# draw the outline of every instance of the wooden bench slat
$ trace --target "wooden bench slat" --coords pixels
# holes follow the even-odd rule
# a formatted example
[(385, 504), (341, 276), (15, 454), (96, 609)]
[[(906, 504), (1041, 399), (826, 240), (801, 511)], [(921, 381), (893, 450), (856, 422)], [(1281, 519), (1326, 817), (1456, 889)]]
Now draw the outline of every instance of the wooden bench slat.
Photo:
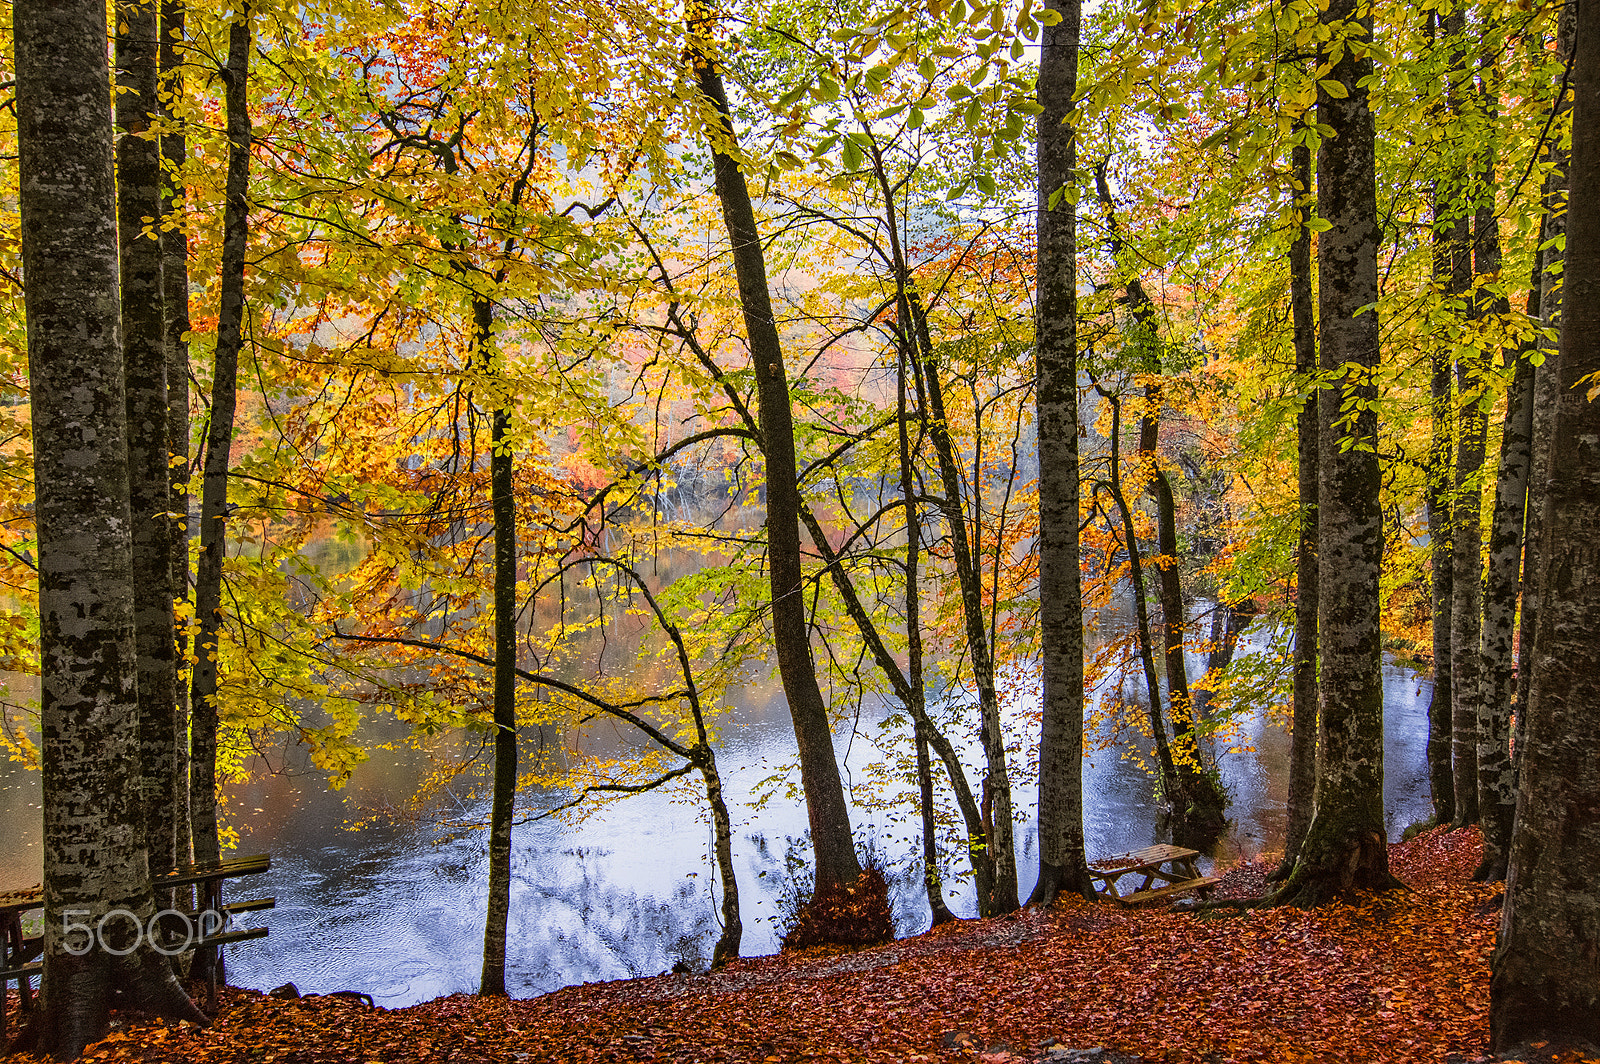
[(1209, 876), (1178, 882), (1164, 887), (1141, 891), (1118, 899), (1124, 904), (1129, 906), (1143, 904), (1195, 890), (1202, 890), (1213, 886), (1221, 881), (1221, 877)]

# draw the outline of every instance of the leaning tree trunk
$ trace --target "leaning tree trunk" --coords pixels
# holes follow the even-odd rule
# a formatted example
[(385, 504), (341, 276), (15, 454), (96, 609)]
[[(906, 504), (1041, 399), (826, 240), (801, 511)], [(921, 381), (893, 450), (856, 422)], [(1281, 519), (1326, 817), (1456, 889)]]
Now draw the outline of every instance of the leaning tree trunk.
[[(1339, 50), (1324, 57), (1332, 67), (1318, 89), (1318, 121), (1332, 130), (1321, 142), (1318, 159), (1318, 215), (1332, 224), (1318, 239), (1319, 349), (1321, 369), (1331, 378), (1319, 398), (1319, 631), (1321, 643), (1319, 758), (1314, 812), (1295, 867), (1276, 900), (1304, 906), (1322, 903), (1353, 888), (1379, 890), (1397, 885), (1389, 871), (1383, 808), (1383, 697), (1379, 603), (1379, 575), (1383, 544), (1374, 378), (1379, 362), (1377, 258), (1380, 239), (1375, 194), (1375, 133), (1366, 84), (1374, 69), (1368, 52), (1358, 56), (1344, 41), (1371, 39), (1371, 15), (1358, 15), (1357, 0), (1333, 0), (1321, 16)], [(1334, 81), (1344, 89), (1338, 98), (1327, 91)]]
[(162, 214), (162, 174), (160, 150), (151, 130), (158, 111), (158, 5), (152, 0), (125, 0), (117, 5), (118, 32), (114, 40), (117, 70), (116, 117), (119, 134), (116, 150), (123, 356), (126, 385), (128, 462), (139, 705), (138, 717), (141, 826), (152, 875), (165, 875), (177, 861), (177, 824), (172, 815), (178, 792), (173, 588), (171, 581), (171, 518), (167, 377), (161, 245), (157, 233), (147, 231), (148, 221)]
[[(507, 440), (511, 413), (500, 396), (496, 396), (491, 430), (490, 487), (494, 559), (493, 577), (494, 633), (493, 706), (494, 764), (488, 851), (489, 863), (488, 898), (479, 994), (486, 996), (506, 996), (505, 969), (510, 896), (513, 819), (518, 777), (516, 679), (517, 559), (512, 455)], [(474, 348), (482, 371), (486, 376), (492, 373), (492, 304), (486, 296), (473, 296)]]
[(1038, 117), (1036, 393), (1039, 459), (1039, 598), (1042, 682), (1039, 763), (1039, 871), (1029, 904), (1044, 904), (1064, 892), (1091, 897), (1094, 891), (1088, 875), (1083, 824), (1082, 771), (1084, 732), (1083, 630), (1079, 532), (1076, 208), (1067, 192), (1076, 164), (1075, 135), (1069, 122), (1076, 88), (1081, 17), (1081, 0), (1052, 0), (1049, 9), (1060, 13), (1060, 21), (1042, 30), (1038, 99), (1042, 109)]
[[(164, 105), (161, 147), (167, 178), (162, 201), (161, 245), (167, 390), (167, 448), (171, 452), (169, 494), (173, 525), (169, 537), (171, 556), (169, 581), (174, 599), (186, 599), (189, 585), (189, 463), (190, 425), (188, 380), (190, 315), (189, 306), (188, 237), (183, 207), (185, 195), (182, 175), (187, 159), (187, 140), (170, 107)], [(187, 673), (182, 664), (188, 652), (187, 632), (179, 629), (175, 647), (173, 756), (176, 763), (177, 790), (169, 813), (176, 827), (176, 858), (181, 865), (191, 860), (189, 770), (189, 697)], [(162, 3), (160, 61), (164, 94), (173, 99), (183, 98), (184, 80), (180, 49), (185, 36), (186, 9), (184, 0), (166, 0)]]
[(1561, 345), (1555, 373), (1558, 393), (1544, 515), (1542, 600), (1533, 654), (1532, 694), (1527, 711), (1526, 755), (1520, 759), (1518, 811), (1499, 938), (1491, 966), (1491, 1048), (1505, 1054), (1533, 1042), (1545, 1053), (1568, 1047), (1592, 1050), (1600, 1038), (1600, 894), (1593, 871), (1600, 865), (1600, 835), (1595, 826), (1600, 804), (1600, 668), (1600, 552), (1600, 407), (1587, 395), (1600, 366), (1600, 7), (1584, 3), (1578, 8), (1573, 71), (1574, 94)]
[[(1516, 365), (1504, 421), (1495, 486), (1486, 581), (1479, 617), (1476, 776), (1479, 812), (1484, 842), (1484, 858), (1474, 878), (1487, 881), (1502, 880), (1515, 805), (1510, 740), (1513, 636), (1521, 546), (1521, 529), (1525, 506), (1529, 439), (1532, 431), (1532, 368), (1510, 347), (1501, 356)], [(1483, 192), (1475, 213), (1475, 272), (1488, 286), (1499, 280), (1502, 267), (1498, 220), (1494, 204), (1495, 155), (1492, 143), (1486, 147), (1482, 175)], [(1482, 64), (1481, 96), (1485, 115), (1493, 122), (1498, 106), (1493, 61), (1486, 57)], [(1475, 295), (1478, 312), (1503, 319), (1509, 312), (1509, 300), (1484, 286)]]
[(132, 1006), (173, 1019), (207, 1022), (180, 987), (166, 958), (135, 937), (156, 911), (139, 816), (138, 708), (123, 360), (119, 330), (118, 240), (104, 0), (21, 1), (13, 6), (21, 223), (34, 453), (39, 586), (45, 905), (42, 1008), (32, 1028), (38, 1050), (68, 1060), (107, 1033), (112, 990)]
[(220, 861), (216, 787), (218, 724), (218, 657), (221, 625), (221, 597), (226, 537), (227, 492), (237, 392), (237, 369), (243, 338), (245, 257), (248, 241), (248, 210), (247, 195), (251, 132), (247, 95), (248, 65), (251, 43), (249, 6), (243, 8), (230, 28), (228, 63), (223, 76), (229, 141), (218, 320), (210, 416), (205, 446), (200, 523), (200, 555), (196, 580), (197, 656), (191, 683), (191, 770), (190, 793), (194, 854), (197, 864)]
[[(1293, 706), (1284, 858), (1272, 878), (1279, 881), (1291, 874), (1312, 817), (1316, 770), (1317, 730), (1318, 606), (1318, 390), (1312, 387), (1297, 416), (1299, 533), (1296, 555), (1297, 579), (1293, 673)], [(1302, 382), (1312, 382), (1316, 371), (1315, 294), (1311, 266), (1310, 228), (1302, 223), (1290, 250), (1290, 290), (1296, 372)], [(1290, 152), (1298, 186), (1296, 198), (1307, 205), (1299, 216), (1308, 221), (1312, 204), (1305, 198), (1313, 194), (1310, 149), (1301, 143)]]
[(769, 566), (774, 637), (781, 678), (796, 733), (803, 785), (816, 860), (815, 889), (817, 898), (846, 888), (861, 876), (828, 719), (810, 651), (800, 552), (798, 483), (791, 407), (781, 345), (773, 314), (762, 247), (745, 178), (730, 150), (737, 150), (730, 112), (721, 77), (706, 55), (693, 53), (700, 91), (710, 101), (717, 124), (711, 134), (716, 187), (730, 241), (756, 384), (759, 417), (764, 442)]

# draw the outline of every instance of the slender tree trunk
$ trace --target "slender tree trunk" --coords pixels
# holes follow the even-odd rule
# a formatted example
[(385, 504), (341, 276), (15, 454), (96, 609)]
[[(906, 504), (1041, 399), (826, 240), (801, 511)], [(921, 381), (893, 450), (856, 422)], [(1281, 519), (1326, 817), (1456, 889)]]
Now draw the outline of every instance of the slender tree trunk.
[(1080, 548), (1078, 424), (1076, 208), (1065, 193), (1076, 166), (1075, 133), (1069, 122), (1076, 90), (1081, 16), (1080, 0), (1053, 0), (1049, 7), (1061, 15), (1059, 23), (1042, 29), (1040, 72), (1036, 88), (1042, 112), (1038, 115), (1036, 394), (1039, 458), (1039, 587), (1042, 685), (1039, 767), (1039, 870), (1029, 905), (1048, 903), (1063, 891), (1091, 898), (1093, 891), (1087, 868), (1083, 824), (1082, 768), (1084, 733), (1083, 623)]
[(117, 146), (116, 150), (123, 356), (126, 385), (128, 462), (139, 705), (139, 759), (141, 783), (141, 824), (152, 875), (164, 875), (176, 865), (177, 833), (172, 814), (177, 798), (175, 655), (171, 569), (170, 470), (167, 436), (168, 408), (161, 247), (156, 233), (146, 233), (147, 221), (161, 214), (162, 182), (160, 150), (152, 129), (158, 110), (158, 0), (126, 0), (117, 5), (118, 32), (115, 38)]
[[(1529, 438), (1532, 430), (1532, 370), (1513, 348), (1501, 352), (1503, 360), (1516, 363), (1503, 426), (1489, 541), (1489, 556), (1479, 629), (1476, 773), (1479, 815), (1484, 837), (1484, 859), (1474, 878), (1495, 881), (1502, 879), (1515, 805), (1510, 744), (1513, 633), (1521, 552), (1521, 530), (1525, 509)], [(1486, 286), (1499, 282), (1502, 268), (1498, 221), (1494, 204), (1495, 154), (1492, 141), (1485, 149), (1480, 200), (1475, 213), (1475, 272), (1481, 280), (1475, 299), (1477, 312), (1503, 319), (1509, 312), (1509, 301)], [(1497, 75), (1490, 57), (1482, 62), (1480, 93), (1485, 114), (1492, 124), (1498, 112)]]
[(205, 447), (200, 524), (200, 555), (196, 582), (197, 656), (191, 687), (191, 808), (194, 854), (198, 864), (220, 861), (216, 793), (218, 654), (221, 625), (221, 593), (226, 540), (227, 491), (236, 402), (238, 359), (243, 346), (245, 254), (248, 242), (248, 173), (251, 139), (247, 89), (251, 36), (248, 5), (230, 27), (228, 63), (223, 75), (229, 144), (220, 288), (220, 303), (210, 417)]
[[(507, 437), (511, 413), (497, 396), (491, 429), (490, 490), (494, 551), (494, 651), (493, 689), (494, 775), (488, 847), (488, 893), (480, 990), (482, 996), (506, 996), (505, 967), (510, 898), (513, 819), (518, 778), (517, 710), (516, 696), (517, 558), (512, 455)], [(483, 373), (493, 374), (492, 304), (487, 297), (473, 296), (474, 345)]]
[(961, 478), (943, 397), (943, 388), (926, 321), (919, 299), (908, 298), (920, 349), (920, 374), (926, 401), (923, 408), (931, 417), (928, 428), (939, 466), (942, 488), (940, 507), (948, 530), (960, 593), (968, 649), (980, 710), (980, 737), (987, 767), (983, 783), (987, 849), (992, 878), (991, 893), (980, 901), (980, 910), (985, 917), (1004, 914), (1020, 907), (1014, 847), (1011, 793), (995, 681), (993, 656), (984, 615), (981, 580), (964, 511)]
[[(170, 586), (174, 599), (186, 599), (189, 585), (189, 461), (190, 427), (188, 378), (189, 350), (186, 334), (190, 331), (188, 249), (182, 174), (187, 158), (187, 141), (169, 106), (164, 103), (161, 149), (169, 175), (163, 187), (161, 243), (167, 390), (167, 446), (170, 453), (169, 503), (174, 516), (168, 543), (171, 549)], [(189, 696), (187, 671), (182, 664), (188, 651), (188, 632), (179, 627), (175, 644), (173, 752), (177, 789), (170, 815), (176, 827), (176, 858), (181, 865), (192, 860), (189, 776)], [(160, 59), (164, 93), (169, 100), (182, 98), (185, 83), (180, 49), (186, 30), (185, 0), (165, 0), (162, 5)]]
[[(1519, 623), (1515, 736), (1513, 743), (1513, 765), (1520, 765), (1531, 694), (1534, 638), (1540, 606), (1542, 571), (1540, 561), (1546, 483), (1549, 478), (1554, 412), (1558, 398), (1555, 369), (1557, 349), (1553, 341), (1543, 341), (1543, 363), (1535, 371), (1532, 442), (1522, 577), (1522, 605)], [(1547, 246), (1540, 283), (1540, 314), (1544, 328), (1559, 329), (1562, 294), (1560, 278), (1564, 261), (1563, 247), (1567, 224), (1568, 159), (1559, 137), (1551, 137), (1548, 149), (1550, 168), (1544, 191), (1544, 240)], [(1566, 4), (1557, 15), (1556, 55), (1565, 63), (1570, 63), (1576, 26), (1576, 4)], [(1563, 80), (1553, 101), (1554, 125), (1570, 108)]]
[(1600, 894), (1593, 876), (1600, 857), (1595, 814), (1600, 802), (1600, 656), (1600, 551), (1600, 405), (1589, 400), (1588, 387), (1600, 369), (1600, 7), (1580, 5), (1574, 42), (1572, 143), (1560, 354), (1555, 369), (1557, 396), (1543, 532), (1543, 596), (1533, 652), (1534, 669), (1505, 902), (1498, 943), (1491, 964), (1491, 1047), (1506, 1054), (1532, 1041), (1547, 1053), (1571, 1046), (1592, 1052), (1600, 1040)]
[(1106, 486), (1120, 517), (1125, 550), (1129, 560), (1129, 580), (1135, 613), (1137, 645), (1148, 699), (1148, 722), (1152, 732), (1160, 784), (1170, 820), (1178, 823), (1188, 802), (1182, 790), (1182, 781), (1175, 768), (1161, 713), (1162, 698), (1154, 660), (1142, 561), (1131, 510), (1123, 490), (1120, 471), (1121, 408), (1119, 399), (1101, 388), (1101, 393), (1111, 402), (1113, 414), (1109, 463), (1110, 481)]
[[(1453, 825), (1458, 827), (1478, 822), (1476, 765), (1478, 708), (1481, 686), (1478, 653), (1481, 582), (1481, 471), (1485, 456), (1484, 355), (1475, 349), (1457, 357), (1455, 364), (1455, 400), (1451, 407), (1454, 463), (1446, 483), (1450, 516), (1450, 597), (1446, 605), (1450, 664), (1450, 702), (1453, 775)], [(1468, 192), (1474, 178), (1466, 162), (1451, 160), (1458, 177), (1445, 186), (1442, 219), (1436, 217), (1436, 230), (1442, 225), (1447, 233), (1443, 263), (1436, 257), (1435, 272), (1447, 264), (1447, 316), (1459, 321), (1477, 318), (1472, 291), (1473, 268), (1472, 209)], [(1462, 123), (1472, 79), (1467, 67), (1465, 10), (1459, 6), (1441, 21), (1452, 60), (1446, 86), (1447, 107), (1454, 123)], [(1446, 353), (1461, 343), (1457, 336), (1440, 337)]]
[[(1317, 764), (1318, 582), (1318, 484), (1319, 472), (1318, 389), (1312, 389), (1297, 416), (1299, 531), (1296, 555), (1297, 577), (1291, 742), (1284, 859), (1272, 879), (1284, 880), (1293, 870), (1312, 817)], [(1312, 274), (1310, 229), (1302, 223), (1290, 250), (1290, 290), (1297, 377), (1309, 383), (1316, 373), (1315, 288)], [(1298, 190), (1296, 198), (1306, 205), (1299, 217), (1308, 220), (1313, 202), (1310, 148), (1300, 143), (1291, 152)], [(1443, 762), (1448, 769), (1448, 745)]]
[[(739, 957), (742, 938), (742, 921), (732, 846), (732, 825), (714, 755), (706, 742), (697, 749), (702, 759), (698, 762), (713, 820), (715, 856), (722, 885), (721, 910), (723, 929), (713, 950), (712, 967), (717, 968)], [(701, 725), (701, 715), (696, 711), (696, 722)]]
[[(34, 452), (39, 574), (45, 905), (43, 1006), (32, 1027), (39, 1051), (71, 1060), (106, 1033), (113, 988), (135, 1006), (171, 1019), (206, 1022), (178, 984), (166, 959), (135, 939), (134, 920), (148, 921), (156, 910), (140, 818), (140, 769), (123, 357), (119, 327), (118, 241), (105, 9), (102, 0), (41, 3), (24, 0), (13, 7), (21, 221)], [(68, 924), (100, 928), (98, 942)], [(134, 918), (107, 915), (126, 909)]]
[[(905, 512), (906, 546), (904, 609), (908, 644), (908, 708), (913, 718), (922, 837), (924, 884), (933, 927), (955, 920), (944, 899), (937, 850), (933, 784), (929, 752), (929, 733), (931, 726), (926, 714), (923, 641), (920, 623), (920, 587), (921, 521), (915, 473), (912, 462), (907, 398), (908, 352), (906, 343), (900, 343), (897, 378), (898, 438), (901, 497)], [(974, 860), (975, 870), (986, 865), (986, 861)]]
[[(1430, 419), (1431, 433), (1427, 472), (1427, 506), (1430, 554), (1434, 680), (1429, 712), (1428, 760), (1435, 821), (1441, 824), (1453, 821), (1456, 811), (1452, 753), (1453, 681), (1450, 622), (1453, 598), (1452, 495), (1455, 459), (1455, 427), (1449, 337), (1439, 337), (1431, 347)], [(1433, 277), (1438, 292), (1457, 295), (1455, 263), (1466, 240), (1465, 217), (1456, 201), (1461, 193), (1453, 182), (1439, 181), (1433, 187), (1434, 248)], [(1460, 12), (1445, 17), (1441, 30), (1453, 40), (1460, 40)], [(1445, 87), (1446, 108), (1453, 113), (1454, 90), (1448, 79)], [(1428, 14), (1428, 34), (1432, 41), (1436, 15)]]
[[(1332, 378), (1319, 397), (1319, 632), (1321, 644), (1319, 755), (1315, 807), (1295, 868), (1276, 899), (1301, 906), (1321, 903), (1352, 889), (1384, 890), (1398, 885), (1389, 873), (1383, 809), (1383, 697), (1379, 603), (1379, 571), (1383, 548), (1374, 376), (1379, 363), (1377, 259), (1380, 238), (1375, 193), (1375, 133), (1365, 80), (1374, 72), (1369, 52), (1358, 56), (1344, 41), (1371, 39), (1371, 16), (1359, 14), (1356, 0), (1333, 0), (1320, 16), (1338, 50), (1322, 45), (1331, 68), (1318, 90), (1318, 121), (1332, 131), (1320, 144), (1317, 169), (1318, 215), (1332, 224), (1318, 239), (1319, 351), (1321, 369)], [(1339, 82), (1344, 92), (1337, 98), (1326, 90), (1329, 82)]]
[(851, 885), (861, 875), (826, 710), (816, 677), (810, 649), (800, 561), (799, 502), (792, 415), (781, 345), (771, 306), (763, 252), (744, 175), (728, 149), (736, 144), (721, 76), (702, 52), (694, 55), (700, 90), (713, 106), (718, 122), (712, 146), (717, 191), (729, 235), (757, 388), (758, 410), (765, 446), (768, 546), (774, 634), (780, 673), (795, 729), (816, 863), (815, 886), (817, 898)]

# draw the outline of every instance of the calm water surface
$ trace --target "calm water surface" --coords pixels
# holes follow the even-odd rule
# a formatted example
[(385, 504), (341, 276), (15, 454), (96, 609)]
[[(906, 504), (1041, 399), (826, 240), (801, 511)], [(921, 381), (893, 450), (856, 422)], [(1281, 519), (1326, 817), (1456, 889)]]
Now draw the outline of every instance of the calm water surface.
[[(376, 810), (403, 808), (428, 770), (428, 757), (402, 745), (375, 751), (342, 792), (329, 792), (319, 773), (279, 771), (231, 789), (229, 815), (243, 853), (271, 853), (272, 872), (237, 882), (230, 897), (276, 896), (276, 909), (251, 917), (272, 928), (269, 938), (230, 947), (230, 979), (261, 990), (292, 980), (304, 992), (359, 989), (390, 1008), (476, 988), (486, 899), (485, 831), (440, 834), (437, 817), (381, 817), (352, 829)], [(660, 973), (678, 960), (703, 963), (718, 932), (711, 830), (695, 790), (688, 788), (630, 797), (576, 822), (549, 819), (519, 824), (514, 840), (512, 909), (507, 982), (513, 995), (526, 996), (581, 982)], [(793, 738), (781, 696), (753, 687), (739, 703), (739, 723), (725, 727), (717, 752), (734, 821), (746, 956), (774, 952), (787, 842), (805, 831), (804, 807), (780, 793), (756, 808), (763, 783), (784, 770), (796, 785)], [(1282, 845), (1288, 742), (1282, 728), (1258, 718), (1244, 721), (1240, 745), (1254, 748), (1220, 758), (1233, 822), (1214, 855), (1224, 863)], [(917, 849), (916, 821), (870, 809), (869, 768), (881, 754), (871, 739), (877, 722), (866, 716), (837, 735), (857, 829), (901, 875), (896, 916), (902, 934), (922, 930), (929, 921), (911, 857)], [(1090, 753), (1085, 762), (1086, 832), (1090, 859), (1148, 845), (1158, 839), (1151, 779), (1111, 748)], [(1386, 815), (1391, 837), (1430, 814), (1424, 747), (1429, 687), (1406, 669), (1386, 669)], [(38, 883), (40, 863), (38, 774), (6, 761), (0, 771), (0, 889)], [(1017, 831), (1023, 897), (1030, 891), (1037, 860), (1031, 819)], [(975, 906), (964, 881), (949, 884), (952, 910), (970, 916)], [(485, 815), (486, 802), (462, 801), (441, 811), (461, 818)], [(369, 740), (400, 740), (404, 734), (392, 723), (374, 722)], [(1019, 813), (1033, 807), (1031, 789), (1014, 796)], [(560, 797), (534, 797), (547, 808)]]

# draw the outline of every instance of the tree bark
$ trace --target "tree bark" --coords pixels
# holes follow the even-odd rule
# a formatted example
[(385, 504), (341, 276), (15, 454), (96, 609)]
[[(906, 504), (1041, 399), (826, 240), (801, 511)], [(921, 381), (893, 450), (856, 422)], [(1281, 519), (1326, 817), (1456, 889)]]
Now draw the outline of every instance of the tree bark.
[[(1276, 900), (1302, 906), (1323, 903), (1352, 889), (1383, 890), (1398, 885), (1389, 873), (1383, 809), (1383, 696), (1379, 607), (1379, 571), (1383, 548), (1374, 376), (1379, 363), (1377, 253), (1380, 239), (1375, 193), (1375, 131), (1364, 80), (1374, 72), (1368, 52), (1358, 56), (1345, 42), (1371, 39), (1371, 17), (1358, 15), (1357, 0), (1333, 0), (1319, 18), (1331, 35), (1322, 48), (1331, 69), (1318, 89), (1318, 121), (1332, 130), (1320, 144), (1317, 169), (1318, 214), (1332, 225), (1318, 237), (1319, 351), (1321, 370), (1331, 378), (1319, 397), (1319, 631), (1321, 643), (1319, 754), (1315, 809), (1294, 870)], [(1329, 80), (1339, 82), (1345, 93), (1339, 98), (1326, 91)]]
[(1542, 601), (1535, 640), (1525, 756), (1520, 759), (1518, 809), (1499, 939), (1491, 964), (1491, 1047), (1507, 1053), (1531, 1041), (1550, 1052), (1571, 1046), (1592, 1052), (1600, 1041), (1600, 894), (1592, 876), (1600, 855), (1595, 813), (1600, 807), (1600, 674), (1600, 550), (1600, 406), (1588, 399), (1593, 376), (1600, 372), (1600, 8), (1586, 3), (1578, 8), (1572, 80), (1574, 93), (1561, 345), (1556, 367), (1557, 395), (1542, 542)]
[[(1319, 389), (1312, 389), (1297, 415), (1299, 532), (1296, 555), (1295, 643), (1293, 665), (1293, 705), (1284, 858), (1272, 878), (1282, 880), (1292, 872), (1312, 816), (1316, 776), (1318, 636), (1318, 477), (1319, 473), (1318, 404)], [(1317, 366), (1310, 228), (1302, 223), (1290, 250), (1290, 296), (1297, 377), (1306, 382), (1313, 381)], [(1307, 204), (1301, 216), (1308, 221), (1313, 193), (1310, 148), (1300, 143), (1291, 150), (1298, 198)]]
[[(1542, 526), (1554, 413), (1557, 400), (1555, 367), (1557, 352), (1555, 341), (1541, 341), (1543, 363), (1535, 370), (1533, 422), (1522, 574), (1522, 603), (1519, 622), (1516, 711), (1513, 763), (1519, 766), (1531, 695), (1530, 685), (1533, 672), (1533, 650), (1540, 600)], [(1559, 330), (1562, 293), (1560, 278), (1564, 261), (1563, 245), (1567, 224), (1568, 157), (1559, 137), (1551, 137), (1547, 151), (1550, 168), (1544, 188), (1544, 242), (1557, 242), (1545, 250), (1540, 285), (1539, 314), (1547, 330)], [(1557, 14), (1556, 55), (1570, 65), (1576, 25), (1576, 4), (1566, 4)], [(1571, 107), (1562, 81), (1553, 104), (1553, 127)]]
[[(1456, 810), (1452, 756), (1453, 682), (1450, 622), (1453, 598), (1452, 493), (1455, 459), (1455, 426), (1449, 338), (1441, 337), (1430, 348), (1430, 442), (1427, 471), (1427, 509), (1430, 550), (1433, 668), (1434, 680), (1429, 711), (1428, 759), (1435, 821), (1441, 824), (1453, 821)], [(1434, 226), (1433, 278), (1437, 292), (1459, 295), (1464, 288), (1456, 288), (1456, 262), (1466, 241), (1465, 218), (1454, 201), (1460, 192), (1450, 181), (1436, 181), (1432, 190)], [(1445, 34), (1458, 42), (1461, 16), (1458, 12), (1445, 18), (1442, 28)], [(1452, 82), (1447, 78), (1445, 93), (1447, 110), (1454, 111)], [(1428, 14), (1428, 33), (1432, 40), (1436, 15)]]
[[(516, 678), (517, 558), (512, 458), (507, 437), (511, 414), (498, 397), (492, 417), (490, 468), (490, 498), (493, 528), (494, 669), (493, 686), (494, 771), (488, 849), (488, 893), (480, 987), (481, 996), (506, 996), (505, 967), (510, 898), (513, 819), (518, 778)], [(472, 302), (475, 352), (483, 372), (492, 373), (492, 305), (487, 297), (475, 295)]]
[(190, 797), (195, 861), (210, 864), (220, 860), (216, 796), (218, 652), (221, 623), (221, 595), (226, 539), (227, 492), (237, 392), (238, 360), (243, 344), (245, 254), (248, 242), (248, 175), (251, 135), (247, 88), (251, 39), (249, 6), (244, 7), (230, 28), (228, 63), (223, 75), (229, 144), (220, 286), (220, 303), (210, 417), (206, 439), (200, 522), (200, 555), (196, 580), (197, 656), (191, 687), (191, 772)]
[[(1532, 367), (1511, 348), (1501, 352), (1504, 362), (1515, 365), (1502, 431), (1489, 539), (1489, 556), (1479, 618), (1476, 773), (1477, 800), (1484, 841), (1484, 858), (1474, 878), (1486, 881), (1502, 880), (1515, 805), (1510, 744), (1513, 634), (1521, 553), (1521, 531), (1526, 502), (1528, 451), (1532, 428)], [(1502, 318), (1509, 313), (1509, 301), (1486, 287), (1499, 281), (1502, 267), (1498, 220), (1494, 203), (1495, 154), (1492, 142), (1485, 147), (1480, 201), (1475, 211), (1475, 272), (1481, 281), (1475, 299), (1477, 312)], [(1498, 107), (1493, 60), (1484, 57), (1480, 86), (1484, 112), (1492, 122)]]
[(730, 151), (737, 145), (722, 80), (707, 56), (696, 50), (693, 56), (701, 93), (710, 101), (717, 122), (712, 147), (717, 192), (729, 236), (756, 383), (759, 417), (765, 444), (768, 547), (774, 638), (782, 682), (796, 733), (803, 786), (816, 861), (815, 888), (817, 896), (849, 886), (861, 875), (826, 710), (816, 678), (810, 647), (802, 584), (799, 526), (799, 500), (791, 407), (781, 345), (771, 305), (764, 255), (745, 178)]
[(126, 386), (128, 463), (139, 706), (138, 715), (141, 825), (152, 875), (163, 875), (176, 866), (178, 827), (172, 815), (178, 799), (179, 771), (176, 757), (175, 622), (171, 576), (171, 513), (162, 256), (158, 236), (146, 233), (147, 220), (162, 214), (161, 157), (153, 126), (158, 110), (158, 5), (156, 0), (124, 0), (117, 5), (118, 31), (115, 38), (117, 147), (116, 152), (123, 358)]
[[(167, 103), (162, 104), (161, 150), (168, 176), (163, 188), (161, 246), (167, 390), (167, 446), (170, 453), (169, 505), (174, 516), (169, 538), (171, 561), (169, 581), (174, 600), (186, 599), (190, 580), (189, 549), (189, 449), (191, 425), (189, 411), (189, 350), (187, 334), (190, 330), (188, 248), (182, 172), (187, 160), (187, 139)], [(176, 856), (180, 865), (192, 860), (189, 776), (189, 695), (187, 671), (183, 664), (189, 648), (187, 628), (177, 628), (174, 676), (174, 748), (177, 790), (170, 815), (176, 827)], [(180, 48), (186, 33), (186, 8), (184, 0), (166, 0), (162, 3), (160, 57), (164, 99), (182, 99), (185, 83)]]
[[(113, 988), (132, 1004), (171, 1019), (206, 1022), (178, 984), (166, 959), (134, 938), (133, 920), (147, 923), (156, 911), (141, 823), (137, 677), (123, 357), (119, 329), (118, 241), (105, 6), (96, 0), (43, 3), (24, 0), (13, 7), (21, 216), (34, 452), (39, 574), (45, 905), (43, 1005), (33, 1027), (38, 1050), (71, 1060), (106, 1033)], [(101, 940), (88, 942), (66, 922), (96, 927), (105, 919)]]
[(1038, 117), (1036, 395), (1039, 460), (1039, 597), (1042, 683), (1038, 813), (1039, 870), (1029, 905), (1048, 903), (1064, 892), (1091, 898), (1083, 825), (1082, 767), (1084, 734), (1083, 622), (1079, 532), (1080, 526), (1078, 423), (1076, 208), (1066, 195), (1076, 167), (1075, 135), (1070, 120), (1076, 88), (1081, 20), (1081, 0), (1052, 0), (1048, 7), (1062, 16), (1057, 24), (1042, 29), (1038, 100), (1042, 110)]

